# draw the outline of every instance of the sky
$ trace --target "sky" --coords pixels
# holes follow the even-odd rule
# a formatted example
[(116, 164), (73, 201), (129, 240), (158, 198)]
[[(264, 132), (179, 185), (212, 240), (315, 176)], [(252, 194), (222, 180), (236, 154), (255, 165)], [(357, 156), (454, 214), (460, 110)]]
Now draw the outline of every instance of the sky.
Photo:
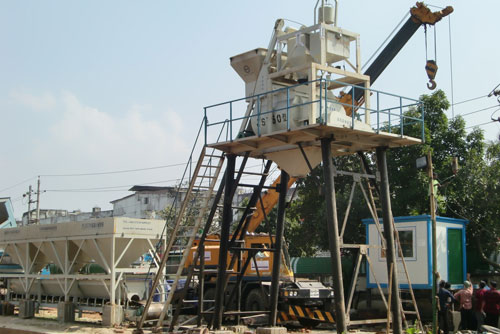
[[(0, 149), (0, 197), (11, 197), (17, 219), (27, 210), (27, 199), (22, 197), (41, 175), (41, 208), (89, 211), (95, 206), (111, 210), (110, 201), (126, 196), (130, 187), (136, 184), (174, 185), (180, 177), (203, 117), (203, 106), (244, 97), (244, 83), (228, 64), (230, 57), (258, 47), (267, 47), (276, 18), (284, 18), (287, 25), (297, 28), (297, 24), (312, 25), (315, 0), (187, 1), (164, 0), (138, 1), (55, 1), (5, 1), (0, 1), (0, 106), (2, 142)], [(428, 30), (428, 53), (432, 59), (436, 53), (439, 67), (436, 83), (456, 105), (447, 112), (449, 117), (463, 114), (469, 130), (479, 124), (487, 140), (496, 140), (500, 133), (500, 122), (486, 124), (499, 104), (494, 97), (485, 97), (500, 81), (499, 46), (496, 40), (500, 2), (496, 0), (483, 0), (472, 5), (470, 1), (435, 0), (428, 5), (443, 7), (452, 4), (456, 11), (436, 26), (436, 44), (433, 27)], [(375, 1), (361, 0), (339, 0), (339, 26), (360, 34), (363, 65), (408, 12), (414, 1), (398, 0)], [(421, 27), (374, 84), (374, 89), (413, 98), (430, 93), (426, 87), (424, 31)]]

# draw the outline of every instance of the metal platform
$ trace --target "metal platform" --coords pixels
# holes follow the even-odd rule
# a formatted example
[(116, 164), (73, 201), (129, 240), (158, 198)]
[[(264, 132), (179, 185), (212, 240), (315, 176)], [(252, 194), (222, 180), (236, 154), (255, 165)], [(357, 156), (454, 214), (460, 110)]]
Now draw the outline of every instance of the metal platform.
[[(304, 176), (309, 170), (302, 156), (306, 155), (312, 168), (321, 161), (320, 138), (332, 137), (332, 156), (347, 155), (362, 151), (373, 151), (378, 147), (394, 148), (418, 144), (424, 141), (424, 116), (423, 107), (420, 101), (334, 80), (318, 79), (313, 81), (290, 86), (250, 97), (230, 101), (206, 107), (204, 121), (206, 145), (229, 154), (243, 155), (248, 152), (251, 157), (268, 159), (272, 160), (294, 177)], [(356, 93), (365, 97), (363, 105), (341, 99), (347, 89), (350, 97)], [(316, 96), (311, 100), (306, 96)], [(246, 103), (254, 103), (249, 108)], [(242, 111), (246, 106), (247, 112)]]
[(379, 133), (353, 129), (342, 127), (319, 124), (313, 124), (290, 130), (285, 130), (277, 131), (271, 134), (239, 138), (229, 141), (223, 141), (207, 145), (210, 147), (216, 148), (227, 153), (240, 155), (249, 151), (251, 157), (260, 158), (264, 158), (266, 154), (279, 151), (296, 150), (299, 142), (305, 147), (312, 146), (320, 147), (319, 138), (333, 136), (332, 153), (336, 156), (351, 154), (361, 151), (372, 151), (377, 147), (382, 146), (392, 148), (413, 145), (422, 143), (421, 139), (403, 135), (380, 131)]

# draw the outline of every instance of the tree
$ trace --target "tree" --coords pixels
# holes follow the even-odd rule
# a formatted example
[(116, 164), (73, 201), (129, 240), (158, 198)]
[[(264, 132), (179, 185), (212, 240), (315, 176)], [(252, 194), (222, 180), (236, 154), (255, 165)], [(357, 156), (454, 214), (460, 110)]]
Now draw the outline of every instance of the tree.
[[(421, 95), (422, 106), (408, 111), (406, 115), (419, 118), (425, 109), (424, 136), (424, 144), (388, 150), (388, 168), (390, 184), (393, 216), (429, 214), (429, 181), (425, 172), (417, 170), (415, 163), (417, 158), (432, 152), (434, 168), (442, 185), (440, 191), (445, 200), (440, 208), (439, 214), (450, 217), (470, 219), (467, 229), (468, 249), (478, 249), (484, 260), (492, 251), (497, 250), (500, 233), (500, 171), (500, 143), (485, 143), (481, 129), (475, 129), (468, 134), (465, 130), (465, 121), (460, 117), (449, 120), (445, 112), (450, 105), (444, 93), (439, 90), (430, 95)], [(290, 253), (294, 256), (314, 255), (318, 250), (328, 249), (325, 213), (325, 199), (322, 192), (323, 176), (321, 166), (317, 166), (311, 174), (297, 182), (299, 199), (293, 203), (287, 213), (287, 220), (294, 222), (284, 231), (290, 245)], [(365, 234), (361, 219), (371, 217), (361, 193), (357, 191), (353, 201), (350, 217), (344, 237), (344, 242), (363, 243)], [(346, 177), (335, 177), (339, 226), (342, 222), (353, 180)], [(334, 158), (336, 169), (360, 171), (359, 158), (353, 155)], [(412, 122), (404, 125), (404, 134), (420, 138), (422, 131), (418, 123)], [(461, 168), (456, 175), (452, 172), (451, 164), (455, 156)], [(376, 166), (374, 154), (368, 154), (368, 161), (373, 171)], [(397, 133), (398, 129), (390, 129)], [(307, 241), (303, 236), (308, 235)]]
[[(486, 263), (500, 270), (500, 264), (490, 260), (488, 255), (499, 251), (500, 229), (500, 143), (490, 143), (486, 149), (476, 146), (472, 148), (456, 177), (456, 181), (450, 184), (446, 195), (448, 200), (448, 211), (471, 221), (467, 229), (468, 246), (476, 251)], [(480, 158), (478, 151), (482, 154), (484, 149), (484, 158)]]

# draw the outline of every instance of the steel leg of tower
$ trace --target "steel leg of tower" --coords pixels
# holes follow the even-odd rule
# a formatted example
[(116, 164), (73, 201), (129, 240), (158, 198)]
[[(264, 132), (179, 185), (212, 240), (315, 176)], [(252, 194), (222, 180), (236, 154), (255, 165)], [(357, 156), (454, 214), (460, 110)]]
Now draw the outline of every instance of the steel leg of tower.
[[(232, 220), (232, 191), (235, 181), (234, 176), (236, 157), (233, 153), (227, 156), (227, 164), (225, 176), (225, 188), (223, 204), (222, 224), (221, 228), (220, 247), (219, 254), (227, 254), (229, 249), (229, 241), (230, 227)], [(224, 297), (224, 288), (227, 264), (227, 256), (221, 256), (219, 257), (215, 299), (214, 314), (212, 318), (214, 329), (220, 329), (222, 324)]]
[(324, 172), (325, 192), (327, 213), (326, 217), (327, 221), (328, 235), (331, 257), (333, 281), (333, 287), (335, 296), (336, 328), (338, 334), (347, 333), (347, 324), (345, 310), (345, 306), (342, 274), (340, 250), (340, 244), (338, 223), (334, 182), (334, 169), (331, 149), (332, 137), (321, 138), (321, 146)]
[[(378, 169), (380, 173), (380, 184), (381, 182), (380, 194), (382, 207), (384, 231), (384, 234), (386, 242), (386, 253), (388, 277), (392, 277), (391, 305), (393, 329), (393, 334), (400, 334), (403, 332), (402, 325), (402, 318), (400, 310), (400, 303), (398, 289), (399, 289), (396, 266), (396, 257), (394, 236), (394, 232), (392, 222), (393, 219), (391, 207), (388, 174), (387, 167), (386, 152), (387, 148), (379, 147), (376, 150)], [(393, 274), (389, 275), (392, 267)]]
[(274, 248), (274, 258), (272, 270), (271, 292), (270, 301), (270, 313), (269, 326), (276, 326), (277, 311), (279, 290), (280, 264), (282, 263), (277, 259), (281, 259), (283, 239), (284, 229), (284, 219), (286, 203), (287, 187), (289, 179), (288, 173), (283, 170), (281, 172), (281, 179), (279, 187), (279, 192), (278, 213), (276, 231), (276, 237)]

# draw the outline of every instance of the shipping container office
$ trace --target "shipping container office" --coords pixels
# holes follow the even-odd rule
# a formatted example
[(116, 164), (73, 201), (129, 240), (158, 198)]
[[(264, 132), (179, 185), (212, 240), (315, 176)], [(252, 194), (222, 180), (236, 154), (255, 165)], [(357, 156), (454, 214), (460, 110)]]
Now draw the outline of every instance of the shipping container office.
[[(396, 229), (398, 231), (404, 258), (407, 266), (411, 284), (414, 289), (431, 289), (432, 285), (432, 223), (430, 215), (421, 215), (419, 216), (412, 216), (394, 217)], [(466, 248), (465, 231), (468, 220), (437, 216), (436, 221), (437, 253), (437, 270), (440, 275), (440, 279), (450, 282), (453, 288), (460, 288), (466, 278)], [(367, 288), (377, 288), (376, 279), (383, 287), (387, 287), (387, 267), (384, 251), (380, 248), (370, 248), (368, 253), (373, 265), (373, 269), (366, 263), (367, 283)], [(381, 246), (381, 239), (373, 219), (363, 219), (366, 229), (366, 244), (371, 245)], [(408, 287), (408, 282), (404, 273), (398, 250), (398, 267), (397, 271), (399, 283), (402, 288)], [(380, 224), (383, 231), (383, 222), (380, 218)], [(374, 272), (376, 276), (375, 281)]]

